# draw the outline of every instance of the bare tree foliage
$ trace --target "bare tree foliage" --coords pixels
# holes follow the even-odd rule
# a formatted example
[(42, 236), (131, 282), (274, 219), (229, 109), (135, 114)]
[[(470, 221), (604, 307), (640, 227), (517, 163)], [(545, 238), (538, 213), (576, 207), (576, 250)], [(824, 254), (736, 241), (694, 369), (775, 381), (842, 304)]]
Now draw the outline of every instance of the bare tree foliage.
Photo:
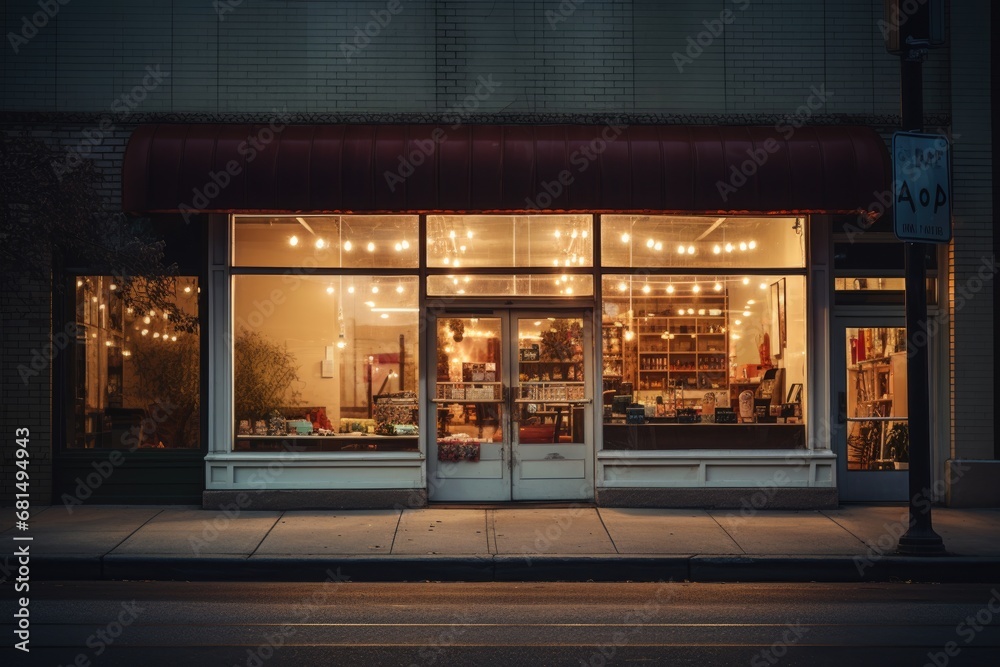
[[(7, 283), (17, 277), (25, 277), (46, 283), (52, 280), (54, 267), (72, 266), (116, 277), (126, 304), (139, 310), (173, 311), (175, 265), (164, 266), (163, 242), (155, 238), (151, 223), (146, 219), (134, 219), (110, 210), (100, 195), (103, 177), (92, 161), (86, 160), (74, 170), (57, 174), (52, 165), (65, 157), (57, 146), (50, 145), (24, 131), (16, 134), (0, 132), (0, 261), (2, 280)], [(193, 331), (197, 328), (197, 316), (178, 312), (172, 323), (178, 330)], [(52, 281), (56, 289), (62, 289), (61, 280)]]
[(301, 397), (292, 384), (299, 382), (298, 368), (295, 364), (296, 358), (286, 347), (268, 339), (258, 332), (244, 329), (237, 334), (234, 343), (234, 367), (235, 371), (234, 392), (235, 415), (237, 419), (255, 420), (264, 418), (277, 408), (297, 404)]

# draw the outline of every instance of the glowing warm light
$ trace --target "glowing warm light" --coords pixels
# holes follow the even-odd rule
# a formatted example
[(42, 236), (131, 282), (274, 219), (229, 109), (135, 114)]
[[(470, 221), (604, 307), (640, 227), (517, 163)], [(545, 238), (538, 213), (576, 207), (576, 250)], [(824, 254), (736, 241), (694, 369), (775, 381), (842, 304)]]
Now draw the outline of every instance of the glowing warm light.
[(670, 284), (666, 287), (666, 292), (669, 294), (673, 294), (675, 291), (674, 285)]
[(466, 238), (468, 239), (472, 239), (473, 237), (473, 231), (469, 230), (466, 233)]
[(379, 316), (383, 319), (388, 319), (389, 317), (390, 316), (386, 313), (383, 313)]
[(743, 312), (743, 316), (745, 317), (749, 317), (751, 314), (752, 313), (748, 310), (744, 310)]
[(687, 308), (687, 314), (692, 315), (693, 315), (695, 311), (694, 310), (693, 308), (689, 308), (688, 310)]
[(723, 288), (721, 283), (717, 282), (716, 282), (713, 287), (714, 291), (721, 291)]
[(621, 242), (624, 243), (628, 243), (630, 239), (630, 235), (627, 233), (623, 233), (621, 236)]
[(355, 291), (355, 289), (353, 285), (350, 285), (347, 290), (349, 294), (353, 294)]
[(748, 244), (748, 248), (751, 250), (755, 249), (757, 244), (756, 243), (754, 240), (751, 240)]
[(150, 324), (151, 323), (151, 319), (149, 316), (145, 316), (142, 321), (146, 324)]
[(574, 239), (578, 237), (578, 230), (574, 228), (571, 233), (571, 238), (573, 238)]
[(184, 288), (184, 292), (186, 293), (190, 293), (191, 292), (191, 288), (192, 287), (188, 286)]
[(141, 330), (141, 334), (142, 336), (146, 336), (148, 334), (149, 330), (144, 328), (144, 329)]
[(112, 291), (118, 290), (117, 289), (117, 285), (113, 283), (112, 282), (109, 286), (109, 290)]
[(373, 294), (377, 294), (379, 291), (379, 290), (378, 286), (374, 285), (371, 287), (371, 291)]
[(733, 246), (731, 243), (727, 243), (724, 248), (727, 253), (731, 253), (733, 250)]
[(633, 340), (635, 336), (634, 332), (629, 329), (625, 331), (623, 336), (625, 341), (629, 341)]
[(704, 316), (706, 312), (705, 309), (699, 309), (698, 311), (698, 315), (700, 316)]
[(655, 251), (661, 251), (663, 247), (663, 246), (662, 242), (657, 241), (654, 246)]
[(691, 255), (695, 254), (695, 249), (693, 245), (689, 245), (687, 249), (687, 254)]
[(554, 233), (555, 238), (561, 238), (561, 231), (557, 229)]
[(457, 235), (455, 231), (453, 230), (452, 229), (449, 233), (449, 238), (451, 239), (455, 239)]
[(374, 252), (375, 250), (375, 245), (373, 242), (369, 242), (366, 247), (367, 251), (370, 252)]
[(717, 244), (713, 246), (713, 254), (720, 254), (722, 250), (721, 246)]
[(646, 241), (646, 247), (649, 248), (653, 248), (655, 245), (655, 241), (651, 238)]
[(296, 235), (292, 235), (289, 239), (289, 244), (294, 247), (298, 245), (299, 240), (297, 236)]
[(82, 280), (78, 280), (77, 283), (77, 287), (81, 287), (83, 285), (83, 281)]
[(105, 344), (107, 347), (111, 347), (112, 346), (112, 342), (110, 341), (106, 341)]
[(321, 249), (325, 247), (325, 242), (322, 238), (318, 238), (315, 242), (315, 246), (317, 249)]
[(447, 265), (451, 263), (450, 257), (445, 256), (443, 260), (443, 263)]
[(651, 287), (647, 284), (645, 284), (642, 289), (642, 292), (646, 294), (650, 293), (651, 289)]
[(336, 344), (337, 348), (340, 349), (344, 349), (346, 346), (346, 341), (342, 340), (338, 340)]
[(344, 250), (349, 252), (352, 250), (353, 246), (352, 241), (348, 240), (343, 243), (343, 248)]
[(170, 337), (172, 342), (176, 342), (177, 341), (177, 337), (178, 336), (174, 335)]
[(744, 285), (748, 285), (750, 281), (749, 277), (744, 277), (742, 280), (742, 284)]
[[(410, 245), (408, 241), (404, 239), (401, 243), (401, 245), (404, 250), (409, 249)], [(463, 245), (463, 249), (464, 251), (464, 247)]]
[(623, 281), (618, 284), (618, 290), (622, 292), (626, 291), (627, 289), (627, 284)]
[(761, 282), (759, 285), (759, 289), (764, 290), (768, 289), (767, 288), (767, 284), (765, 282)]
[(738, 319), (736, 319), (735, 321), (734, 319), (734, 324), (738, 326), (742, 324), (742, 320)]
[(404, 293), (404, 289), (402, 285), (398, 285), (396, 288), (396, 292), (400, 294)]
[(745, 242), (740, 242), (739, 247), (740, 250), (742, 251), (746, 251), (747, 249), (747, 243)]
[(160, 337), (160, 336), (159, 332), (154, 332), (153, 334), (153, 338), (155, 339)]
[(684, 309), (682, 308), (680, 308), (677, 310), (677, 314), (680, 315), (684, 315), (685, 313)]
[(566, 294), (573, 294), (573, 288), (571, 287), (567, 287), (565, 291)]
[(334, 290), (333, 286), (328, 286), (326, 289), (326, 293), (331, 296), (334, 292)]
[(581, 233), (582, 238), (587, 238), (589, 234), (590, 233), (586, 230), (583, 230)]
[(682, 255), (685, 254), (686, 250), (685, 246), (681, 245), (678, 245), (677, 252)]
[(756, 300), (750, 299), (748, 300), (747, 301), (747, 305), (754, 305)]
[(695, 284), (692, 288), (692, 292), (698, 294), (696, 293), (700, 293), (701, 289), (699, 285)]
[(402, 244), (400, 243), (396, 243), (394, 247), (394, 249), (398, 252), (402, 251)]
[(731, 334), (731, 338), (732, 340), (736, 340), (740, 339), (740, 336), (738, 334), (734, 333)]

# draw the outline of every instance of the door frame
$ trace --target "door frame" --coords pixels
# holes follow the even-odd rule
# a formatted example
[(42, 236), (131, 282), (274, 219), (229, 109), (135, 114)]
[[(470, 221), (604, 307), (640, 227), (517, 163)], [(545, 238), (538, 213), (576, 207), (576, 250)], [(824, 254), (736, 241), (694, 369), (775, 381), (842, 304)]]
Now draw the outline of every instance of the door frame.
[(831, 448), (837, 456), (837, 469), (838, 491), (841, 500), (849, 502), (905, 502), (908, 494), (908, 470), (882, 471), (848, 471), (847, 466), (848, 457), (847, 446), (848, 422), (846, 422), (847, 370), (848, 366), (845, 337), (848, 328), (894, 327), (905, 328), (905, 319), (902, 310), (888, 312), (883, 308), (876, 313), (859, 310), (847, 313), (838, 313), (832, 318), (830, 355), (831, 389), (831, 410), (834, 426), (831, 430)]
[[(559, 500), (592, 501), (595, 496), (596, 417), (593, 402), (596, 362), (593, 335), (594, 307), (592, 301), (575, 301), (543, 304), (524, 303), (515, 305), (508, 302), (501, 304), (476, 302), (427, 312), (425, 333), (421, 353), (426, 371), (423, 386), (421, 429), (425, 436), (427, 494), (429, 502), (502, 502)], [(524, 316), (537, 318), (559, 317), (582, 318), (584, 379), (584, 456), (584, 478), (572, 480), (576, 495), (558, 492), (567, 485), (546, 485), (546, 480), (516, 480), (516, 473), (522, 463), (514, 418), (514, 392), (518, 382), (517, 319)], [(439, 464), (437, 457), (436, 351), (438, 322), (443, 319), (472, 317), (500, 319), (504, 339), (501, 378), (503, 382), (503, 414), (500, 425), (504, 434), (499, 457), (502, 462), (502, 476), (487, 478), (497, 483), (491, 485), (479, 483), (468, 478), (457, 478), (451, 466), (464, 464)]]

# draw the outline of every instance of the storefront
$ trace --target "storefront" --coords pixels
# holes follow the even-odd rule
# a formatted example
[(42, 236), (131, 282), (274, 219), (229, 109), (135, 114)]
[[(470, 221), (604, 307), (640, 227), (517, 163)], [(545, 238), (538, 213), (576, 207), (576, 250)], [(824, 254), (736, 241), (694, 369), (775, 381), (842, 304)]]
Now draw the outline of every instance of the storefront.
[[(804, 127), (784, 136), (773, 128), (656, 126), (291, 126), (275, 131), (264, 126), (140, 126), (128, 144), (123, 177), (125, 211), (176, 214), (180, 220), (208, 220), (204, 348), (207, 437), (204, 504), (213, 507), (244, 494), (257, 507), (388, 507), (432, 502), (593, 501), (604, 505), (725, 506), (747, 490), (764, 490), (766, 506), (822, 507), (837, 504), (838, 466), (847, 455), (832, 448), (836, 398), (832, 390), (833, 330), (833, 215), (864, 219), (879, 210), (877, 196), (886, 186), (888, 157), (881, 137), (865, 127)], [(876, 340), (879, 360), (897, 352), (899, 340)]]

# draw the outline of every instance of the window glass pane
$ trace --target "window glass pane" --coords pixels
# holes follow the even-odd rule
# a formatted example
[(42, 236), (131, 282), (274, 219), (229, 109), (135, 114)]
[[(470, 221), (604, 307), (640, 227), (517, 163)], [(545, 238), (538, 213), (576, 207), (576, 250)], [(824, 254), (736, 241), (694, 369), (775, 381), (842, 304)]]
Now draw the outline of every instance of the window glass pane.
[(871, 277), (863, 278), (835, 278), (835, 289), (838, 291), (863, 291), (867, 290), (884, 291), (903, 291), (905, 288), (905, 280), (901, 277), (883, 277), (875, 278)]
[(328, 268), (416, 268), (418, 264), (418, 216), (385, 215), (381, 216), (236, 216), (234, 224), (234, 266)]
[(440, 451), (444, 448), (457, 455), (470, 449), (478, 450), (485, 460), (499, 458), (503, 440), (502, 427), (504, 420), (502, 387), (505, 382), (501, 336), (502, 323), (499, 317), (439, 319), (437, 324), (436, 351), (436, 388), (437, 394), (436, 413), (437, 445)]
[(845, 336), (847, 367), (847, 470), (884, 471), (907, 469), (909, 461), (909, 444), (907, 398), (907, 360), (905, 328), (889, 327), (847, 328)]
[(545, 267), (590, 267), (593, 261), (592, 215), (563, 214), (557, 215), (517, 216), (481, 215), (446, 216), (432, 215), (427, 217), (428, 245), (428, 266), (443, 268), (453, 267), (464, 268)]
[(297, 277), (240, 275), (234, 278), (234, 388), (235, 448), (241, 451), (295, 449), (302, 451), (417, 451), (418, 341), (419, 315), (416, 277), (378, 276)]
[(601, 245), (603, 266), (638, 267), (763, 268), (776, 267), (800, 268), (805, 266), (805, 219), (790, 217), (739, 218), (727, 217), (605, 215), (602, 219)]
[(593, 296), (593, 276), (589, 274), (583, 275), (566, 274), (528, 275), (505, 275), (436, 275), (427, 277), (427, 292), (429, 296)]
[[(168, 449), (196, 449), (200, 447), (200, 334), (176, 327), (171, 315), (181, 313), (198, 317), (198, 285), (195, 277), (182, 277), (171, 280), (168, 290), (173, 294), (171, 310), (139, 312), (125, 306), (122, 294), (123, 286), (111, 276), (80, 276), (76, 281), (76, 343), (70, 381), (73, 388), (72, 416), (73, 432), (68, 440), (69, 448)], [(129, 288), (141, 293), (147, 286), (145, 282), (136, 279)]]
[[(743, 276), (730, 274), (714, 276), (648, 276), (608, 275), (603, 277), (602, 348), (603, 399), (606, 449), (772, 448), (799, 448), (805, 446), (804, 416), (806, 367), (805, 284), (804, 276)], [(761, 433), (748, 441), (745, 429), (725, 429), (731, 423), (761, 425)], [(691, 433), (693, 424), (705, 428)]]

